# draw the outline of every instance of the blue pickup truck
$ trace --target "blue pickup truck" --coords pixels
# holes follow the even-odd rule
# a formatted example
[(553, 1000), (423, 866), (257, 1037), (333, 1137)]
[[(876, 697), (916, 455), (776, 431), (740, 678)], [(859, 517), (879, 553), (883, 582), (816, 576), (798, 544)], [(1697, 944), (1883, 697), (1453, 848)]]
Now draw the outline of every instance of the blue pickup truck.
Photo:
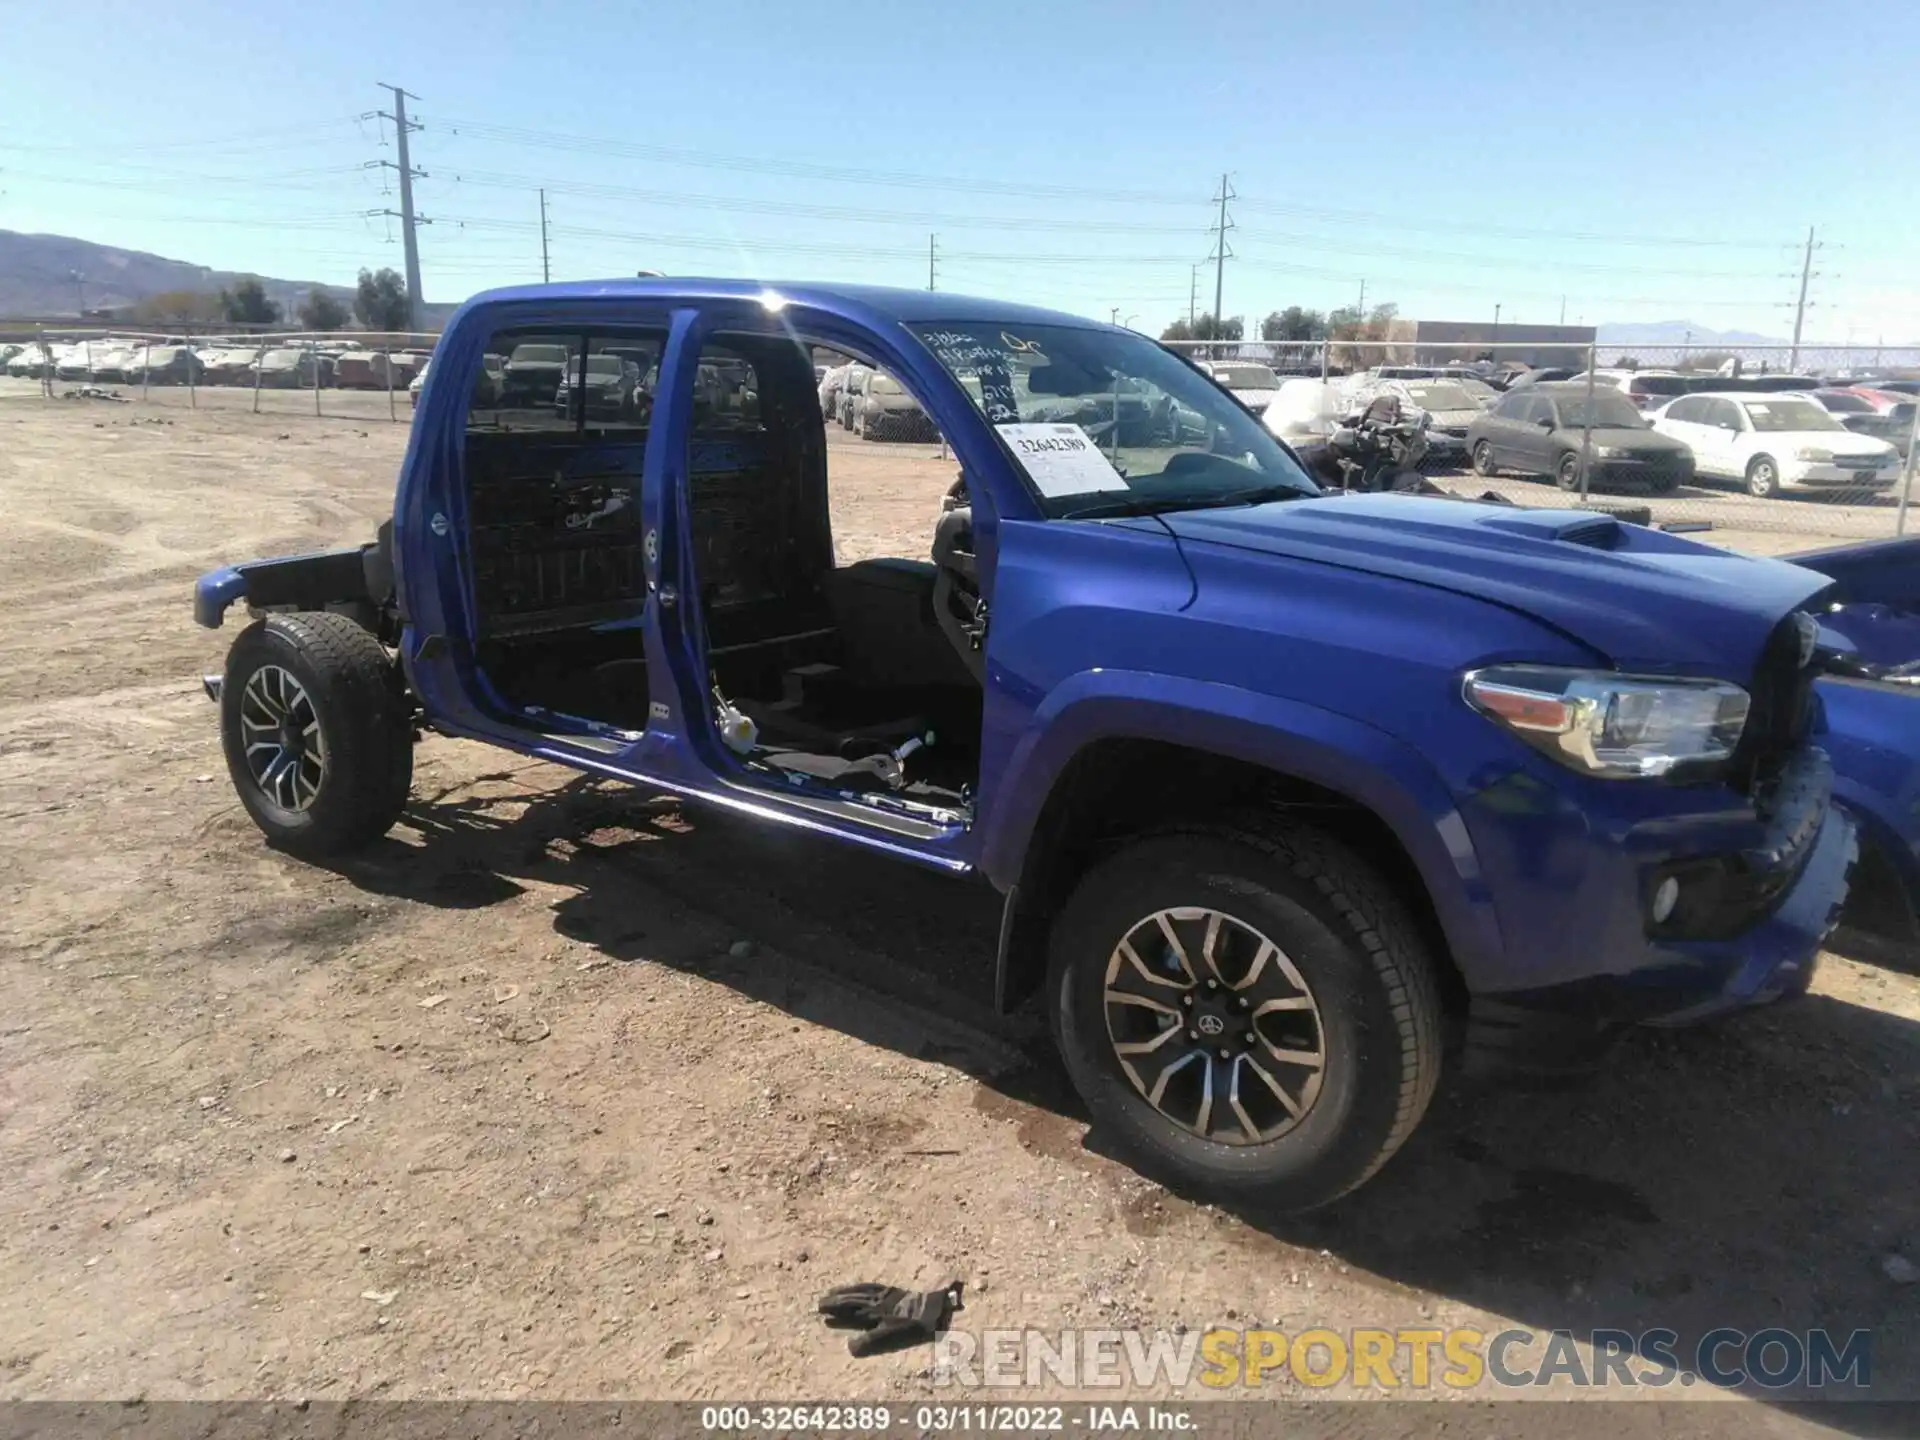
[[(1322, 494), (1294, 454), (1192, 365), (1138, 334), (1044, 310), (942, 294), (864, 288), (654, 279), (495, 291), (468, 302), (444, 333), (421, 397), (390, 523), (360, 549), (240, 564), (200, 579), (195, 616), (211, 628), (238, 602), (254, 616), (209, 684), (239, 799), (272, 842), (301, 856), (333, 853), (380, 836), (402, 813), (419, 729), (470, 738), (953, 874), (982, 872), (1005, 899), (994, 985), (1004, 1007), (1039, 998), (1093, 1121), (1148, 1168), (1221, 1196), (1309, 1208), (1362, 1184), (1407, 1140), (1448, 1062), (1551, 1067), (1586, 1059), (1626, 1024), (1692, 1021), (1801, 993), (1846, 894), (1858, 840), (1817, 735), (1826, 575), (1579, 511), (1536, 511), (1431, 497)], [(958, 472), (919, 555), (836, 563), (815, 348), (854, 357), (898, 379), (949, 443)], [(645, 401), (615, 415), (475, 386), (484, 356), (558, 346), (570, 375), (615, 352), (649, 377)]]

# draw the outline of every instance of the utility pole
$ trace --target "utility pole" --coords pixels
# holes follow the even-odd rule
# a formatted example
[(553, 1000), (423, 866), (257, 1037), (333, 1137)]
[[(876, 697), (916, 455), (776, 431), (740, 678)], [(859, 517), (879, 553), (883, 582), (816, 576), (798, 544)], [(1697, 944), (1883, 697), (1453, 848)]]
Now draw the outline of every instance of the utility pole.
[(550, 283), (550, 266), (548, 221), (544, 187), (539, 190), (543, 283)]
[(1494, 310), (1492, 338), (1490, 343), (1492, 347), (1497, 347), (1499, 343), (1499, 327), (1502, 308), (1502, 304), (1497, 301)]
[(1561, 298), (1560, 309), (1559, 324), (1564, 327), (1565, 323), (1566, 305), (1566, 298), (1564, 294)]
[(425, 178), (425, 172), (412, 169), (409, 157), (409, 134), (421, 127), (407, 119), (404, 101), (412, 97), (400, 87), (382, 84), (393, 96), (393, 112), (375, 112), (392, 122), (396, 131), (398, 164), (390, 166), (398, 171), (407, 299), (408, 329), (414, 328), (421, 299), (421, 285), (416, 231), (418, 224), (431, 223), (415, 216), (412, 183), (415, 177)]
[(1811, 273), (1811, 262), (1815, 246), (1815, 229), (1810, 225), (1805, 246), (1796, 307), (1791, 351), (1788, 366), (1790, 372), (1798, 370), (1798, 354), (1802, 337), (1804, 316)]
[(936, 234), (930, 232), (928, 248), (928, 280), (927, 287), (930, 292), (936, 291)]
[(1190, 265), (1190, 293), (1188, 323), (1189, 336), (1191, 339), (1197, 318), (1197, 293), (1199, 264)]
[(1359, 296), (1356, 309), (1356, 324), (1363, 322), (1365, 315), (1365, 305), (1366, 281), (1364, 278), (1360, 281)]
[(1229, 201), (1237, 197), (1231, 189), (1228, 174), (1223, 172), (1217, 197), (1218, 220), (1213, 229), (1216, 239), (1213, 255), (1209, 257), (1216, 262), (1216, 290), (1213, 316), (1216, 338), (1223, 332), (1222, 310), (1223, 306), (1224, 264), (1231, 254), (1227, 233), (1235, 227), (1228, 214), (1227, 207)]
[(81, 319), (85, 319), (84, 290), (85, 277), (80, 271), (70, 271), (70, 276), (76, 287), (77, 314)]

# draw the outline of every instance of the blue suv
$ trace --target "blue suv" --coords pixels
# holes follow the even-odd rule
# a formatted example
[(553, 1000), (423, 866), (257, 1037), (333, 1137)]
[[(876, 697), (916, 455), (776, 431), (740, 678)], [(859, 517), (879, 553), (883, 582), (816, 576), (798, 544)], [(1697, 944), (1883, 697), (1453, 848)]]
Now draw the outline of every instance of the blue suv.
[[(238, 601), (254, 616), (209, 684), (239, 799), (272, 842), (300, 855), (329, 854), (380, 836), (402, 813), (419, 729), (466, 737), (956, 875), (980, 871), (1004, 897), (995, 993), (1008, 1008), (1038, 996), (1092, 1119), (1148, 1167), (1215, 1194), (1301, 1208), (1330, 1201), (1374, 1174), (1420, 1122), (1447, 1060), (1552, 1068), (1584, 1059), (1627, 1023), (1691, 1021), (1801, 992), (1844, 897), (1857, 843), (1813, 734), (1822, 575), (1583, 512), (1527, 510), (1439, 498), (1323, 495), (1294, 455), (1195, 367), (1138, 334), (1043, 310), (937, 293), (656, 278), (499, 291), (469, 301), (442, 336), (416, 415), (390, 525), (359, 549), (235, 565), (198, 582), (195, 614), (211, 627)], [(814, 352), (856, 357), (899, 380), (950, 444), (958, 472), (919, 557), (836, 564)], [(643, 360), (651, 391), (619, 414), (476, 385), (485, 357), (526, 347), (587, 375), (598, 353)]]

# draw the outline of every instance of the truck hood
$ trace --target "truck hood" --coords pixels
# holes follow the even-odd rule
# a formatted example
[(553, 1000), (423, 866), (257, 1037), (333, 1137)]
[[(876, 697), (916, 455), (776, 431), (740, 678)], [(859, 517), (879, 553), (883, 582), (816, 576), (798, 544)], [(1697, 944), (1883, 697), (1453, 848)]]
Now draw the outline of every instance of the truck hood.
[(1207, 575), (1200, 545), (1218, 545), (1370, 573), (1469, 595), (1534, 617), (1598, 651), (1619, 667), (1746, 678), (1780, 619), (1830, 585), (1828, 577), (1783, 561), (1740, 555), (1592, 512), (1527, 509), (1398, 495), (1352, 495), (1277, 503), (1245, 508), (1175, 512), (1160, 517), (1186, 545), (1202, 587)]

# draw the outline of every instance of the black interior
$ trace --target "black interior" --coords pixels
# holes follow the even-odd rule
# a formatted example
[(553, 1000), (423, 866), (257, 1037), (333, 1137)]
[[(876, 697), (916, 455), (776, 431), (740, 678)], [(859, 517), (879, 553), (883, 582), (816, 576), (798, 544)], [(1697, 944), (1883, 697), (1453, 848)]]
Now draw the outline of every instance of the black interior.
[[(971, 623), (977, 594), (963, 492), (929, 522), (929, 549), (943, 560), (876, 559), (835, 567), (828, 506), (826, 438), (809, 350), (786, 339), (739, 337), (702, 354), (702, 375), (749, 376), (750, 387), (722, 394), (697, 385), (690, 472), (692, 548), (713, 683), (726, 701), (756, 722), (759, 744), (746, 761), (780, 781), (797, 772), (845, 789), (890, 791), (939, 803), (954, 802), (977, 775), (981, 660)], [(646, 435), (640, 430), (597, 433), (584, 428), (558, 434), (474, 428), (467, 439), (470, 528), (481, 669), (508, 703), (641, 730), (647, 721), (648, 689), (641, 618), (645, 599), (637, 493)], [(905, 761), (904, 781), (885, 758), (912, 737), (922, 742)]]

